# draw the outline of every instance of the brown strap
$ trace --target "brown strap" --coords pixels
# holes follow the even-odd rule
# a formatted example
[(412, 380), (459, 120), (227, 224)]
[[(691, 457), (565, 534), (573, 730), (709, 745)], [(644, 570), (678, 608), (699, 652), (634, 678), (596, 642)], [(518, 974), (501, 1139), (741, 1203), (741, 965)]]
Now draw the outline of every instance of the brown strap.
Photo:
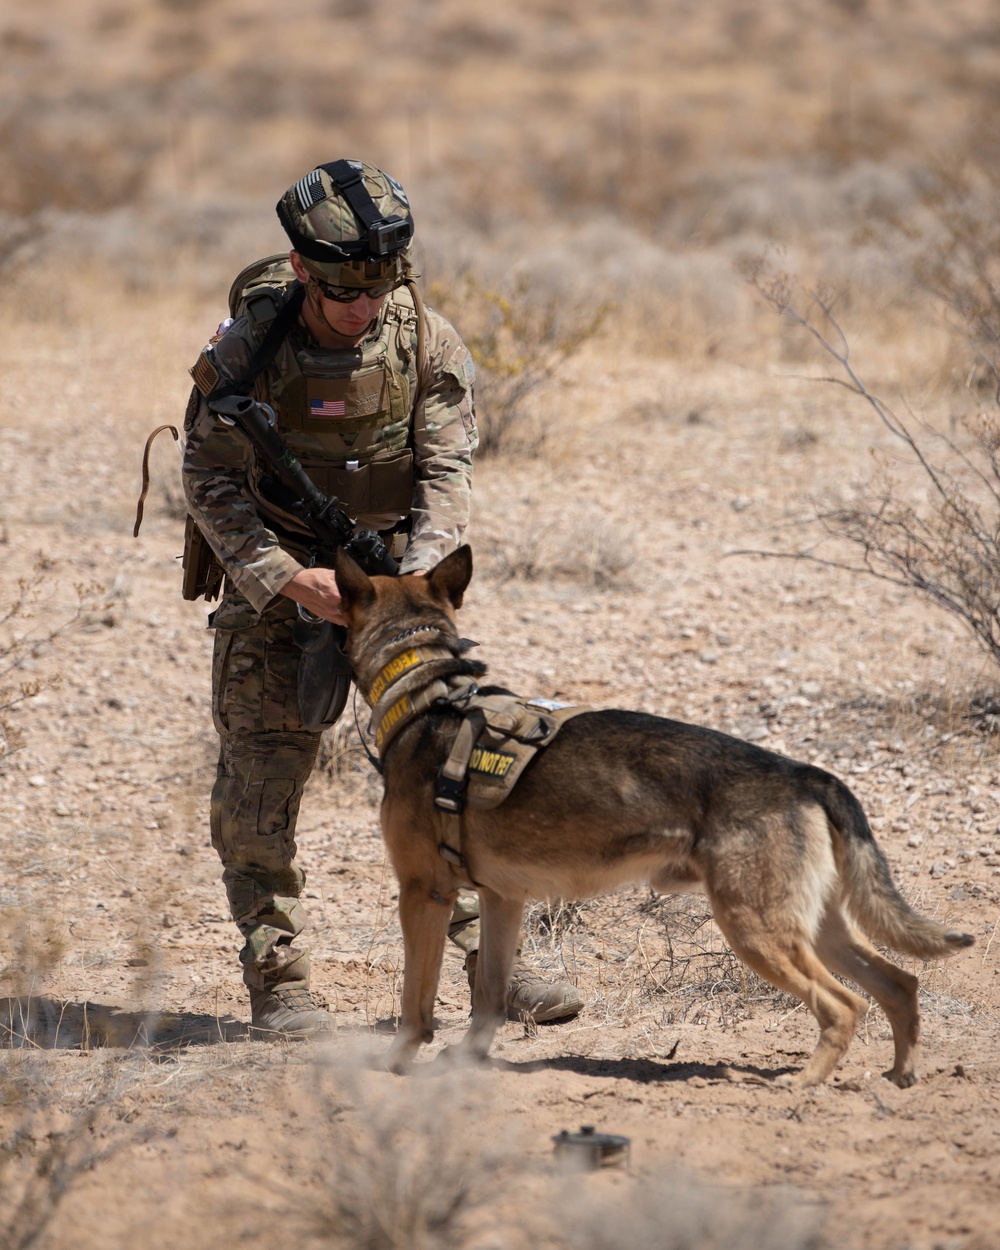
[(146, 441), (142, 461), (142, 483), (141, 492), (137, 502), (136, 517), (133, 532), (133, 537), (138, 537), (143, 516), (144, 504), (150, 486), (149, 463), (149, 457), (151, 445), (155, 438), (165, 430), (169, 430), (175, 442), (179, 441), (179, 433), (176, 427), (170, 424), (163, 424), (153, 429)]
[(421, 390), (426, 390), (429, 384), (429, 365), (426, 342), (427, 332), (427, 319), (426, 308), (416, 282), (409, 278), (405, 283), (412, 297), (417, 319), (417, 371), (418, 383)]
[(462, 845), (462, 814), (458, 812), (441, 811), (440, 815), (445, 832), (437, 850), (448, 864), (460, 887), (483, 888), (483, 884), (477, 881), (470, 870), (467, 859), (460, 849)]

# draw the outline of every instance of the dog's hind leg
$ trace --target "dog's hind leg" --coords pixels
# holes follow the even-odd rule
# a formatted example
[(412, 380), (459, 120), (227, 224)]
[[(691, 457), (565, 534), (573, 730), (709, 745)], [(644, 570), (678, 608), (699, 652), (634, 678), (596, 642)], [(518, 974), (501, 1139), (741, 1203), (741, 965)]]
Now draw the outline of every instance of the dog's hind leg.
[(498, 1026), (506, 1019), (507, 992), (523, 920), (524, 900), (506, 898), (485, 887), (479, 887), (481, 933), (473, 1005), (472, 1023), (461, 1045), (463, 1050), (485, 1058)]
[(400, 1032), (387, 1057), (387, 1065), (394, 1071), (403, 1071), (421, 1044), (433, 1040), (433, 1011), (449, 923), (456, 892), (449, 884), (436, 889), (434, 881), (419, 877), (400, 881), (399, 913), (404, 943), (404, 978)]
[(735, 954), (773, 985), (800, 998), (818, 1021), (821, 1030), (819, 1044), (805, 1067), (793, 1076), (778, 1078), (783, 1083), (798, 1087), (807, 1087), (821, 1083), (832, 1073), (848, 1048), (860, 1021), (867, 1011), (867, 1004), (833, 977), (819, 957), (809, 936), (803, 931), (789, 930), (787, 923), (768, 924), (777, 917), (764, 918), (747, 910), (718, 908), (715, 917)]
[(919, 1042), (920, 1024), (917, 977), (897, 967), (878, 952), (852, 928), (838, 907), (831, 907), (824, 920), (817, 945), (819, 955), (831, 970), (853, 981), (874, 998), (884, 1010), (892, 1029), (895, 1049), (894, 1067), (885, 1076), (903, 1089), (910, 1086), (918, 1080), (915, 1068)]

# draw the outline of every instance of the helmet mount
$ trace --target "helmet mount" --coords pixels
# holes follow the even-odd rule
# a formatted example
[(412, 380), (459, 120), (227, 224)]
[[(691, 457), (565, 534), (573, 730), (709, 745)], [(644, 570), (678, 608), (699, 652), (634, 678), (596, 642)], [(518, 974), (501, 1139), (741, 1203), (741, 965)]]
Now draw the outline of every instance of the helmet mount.
[[(339, 160), (318, 166), (302, 178), (278, 203), (277, 210), (280, 221), (296, 251), (312, 261), (329, 263), (368, 261), (385, 263), (394, 259), (407, 248), (413, 236), (413, 221), (405, 193), (399, 183), (383, 173), (394, 199), (406, 209), (406, 215), (384, 215), (365, 185), (365, 167), (358, 161)], [(349, 205), (359, 227), (357, 240), (342, 239), (336, 242), (305, 233), (300, 222), (315, 207), (331, 197), (334, 191)], [(293, 211), (292, 199), (298, 211), (299, 221)]]

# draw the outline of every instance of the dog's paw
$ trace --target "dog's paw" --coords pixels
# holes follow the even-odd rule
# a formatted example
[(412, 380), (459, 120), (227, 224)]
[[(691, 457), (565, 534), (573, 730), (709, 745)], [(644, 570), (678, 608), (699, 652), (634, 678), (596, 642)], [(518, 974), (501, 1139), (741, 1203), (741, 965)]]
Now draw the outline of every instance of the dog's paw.
[(453, 1068), (460, 1065), (459, 1047), (446, 1045), (438, 1052), (433, 1061), (437, 1066), (444, 1067)]
[(908, 1089), (915, 1085), (919, 1080), (917, 1073), (912, 1070), (901, 1072), (891, 1070), (883, 1074), (885, 1078), (897, 1086), (902, 1089)]
[(436, 1057), (435, 1062), (453, 1069), (463, 1068), (484, 1067), (488, 1062), (488, 1056), (480, 1051), (468, 1047), (460, 1043), (455, 1045), (445, 1046)]
[(785, 1089), (800, 1090), (810, 1089), (822, 1084), (824, 1079), (809, 1075), (805, 1070), (797, 1072), (780, 1074), (774, 1077), (770, 1083), (775, 1086)]
[(389, 1072), (393, 1074), (403, 1076), (411, 1072), (413, 1067), (414, 1051), (412, 1047), (396, 1043), (380, 1055), (373, 1056), (371, 1066), (377, 1070)]
[(781, 1078), (774, 1079), (756, 1073), (740, 1071), (725, 1065), (721, 1069), (720, 1074), (724, 1080), (736, 1084), (749, 1084), (759, 1086), (766, 1086), (776, 1083), (781, 1083)]

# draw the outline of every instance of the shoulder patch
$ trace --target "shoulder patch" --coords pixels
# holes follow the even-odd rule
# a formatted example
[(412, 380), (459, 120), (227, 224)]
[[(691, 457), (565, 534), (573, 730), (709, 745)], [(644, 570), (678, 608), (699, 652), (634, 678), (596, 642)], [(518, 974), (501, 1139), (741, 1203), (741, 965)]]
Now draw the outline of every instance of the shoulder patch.
[(464, 392), (470, 391), (476, 379), (476, 367), (472, 355), (463, 345), (452, 356), (442, 368), (442, 372), (452, 378)]
[(202, 395), (207, 397), (218, 383), (220, 376), (219, 371), (211, 361), (206, 350), (202, 352), (195, 364), (190, 370), (191, 376), (197, 388)]

